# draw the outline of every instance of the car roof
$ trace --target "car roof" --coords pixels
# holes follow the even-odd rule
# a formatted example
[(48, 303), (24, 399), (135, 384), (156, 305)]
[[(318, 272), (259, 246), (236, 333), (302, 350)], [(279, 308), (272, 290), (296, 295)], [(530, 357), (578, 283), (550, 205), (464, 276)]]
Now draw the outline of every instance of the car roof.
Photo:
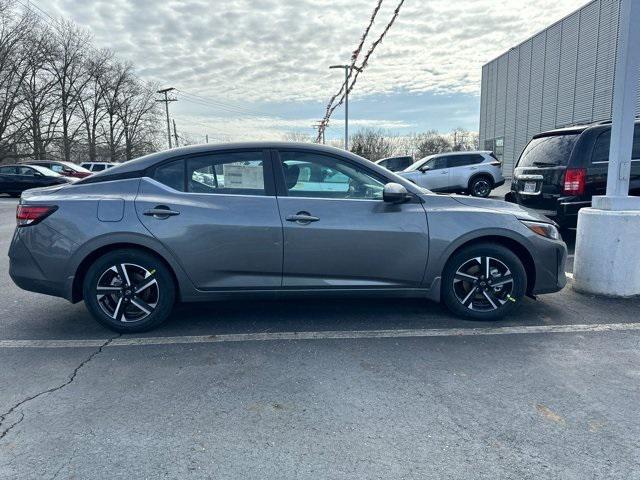
[[(532, 137), (533, 139), (545, 137), (550, 136), (567, 135), (574, 134), (579, 134), (587, 130), (594, 129), (599, 127), (604, 128), (610, 128), (611, 124), (611, 120), (606, 120), (592, 123), (568, 126), (550, 130), (537, 134)], [(634, 125), (640, 125), (640, 119), (635, 119)]]
[[(115, 166), (107, 170), (103, 170), (77, 182), (78, 184), (95, 183), (105, 181), (136, 177), (148, 169), (166, 160), (178, 157), (210, 153), (229, 150), (252, 150), (275, 149), (292, 149), (339, 155), (360, 163), (366, 162), (370, 166), (375, 164), (357, 155), (339, 148), (320, 144), (276, 141), (257, 141), (255, 142), (240, 142), (216, 144), (204, 144), (179, 147), (150, 154)], [(376, 165), (376, 169), (386, 170), (382, 167)]]
[(398, 156), (386, 157), (378, 160), (374, 163), (379, 163), (386, 160), (405, 159), (411, 159), (413, 158), (409, 155), (400, 155)]

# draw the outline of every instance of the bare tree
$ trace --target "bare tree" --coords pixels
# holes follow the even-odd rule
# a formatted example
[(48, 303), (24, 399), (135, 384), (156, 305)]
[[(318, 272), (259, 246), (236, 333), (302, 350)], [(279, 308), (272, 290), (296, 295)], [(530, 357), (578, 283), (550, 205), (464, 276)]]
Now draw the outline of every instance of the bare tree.
[(297, 131), (286, 132), (283, 136), (283, 140), (290, 142), (309, 143), (313, 141), (312, 136), (306, 133)]
[(43, 159), (47, 157), (47, 151), (48, 147), (54, 139), (56, 126), (59, 120), (60, 106), (53, 92), (56, 85), (56, 78), (43, 68), (51, 59), (53, 52), (53, 46), (51, 40), (51, 30), (39, 24), (31, 33), (29, 38), (30, 46), (28, 53), (28, 74), (22, 83), (23, 101), (21, 108), (27, 121), (27, 134), (25, 135), (29, 142), (33, 158), (38, 159)]
[(134, 77), (130, 77), (123, 85), (120, 94), (118, 105), (117, 115), (121, 124), (125, 145), (124, 158), (131, 161), (135, 154), (147, 153), (150, 147), (149, 142), (158, 123), (158, 117), (159, 113), (154, 93), (158, 88), (144, 85)]
[(90, 46), (90, 38), (86, 31), (79, 28), (71, 22), (64, 21), (55, 26), (54, 45), (53, 55), (48, 63), (48, 68), (55, 79), (55, 93), (60, 103), (60, 121), (62, 132), (62, 147), (64, 160), (70, 161), (72, 145), (78, 132), (82, 127), (82, 123), (75, 121), (75, 115), (82, 102), (82, 97), (87, 84), (90, 80), (87, 69), (86, 53)]
[(106, 73), (102, 78), (102, 88), (104, 92), (104, 99), (106, 112), (105, 119), (102, 126), (102, 130), (107, 144), (109, 148), (110, 161), (116, 161), (118, 157), (118, 152), (124, 135), (124, 131), (121, 125), (121, 118), (119, 114), (123, 91), (133, 75), (132, 70), (132, 66), (129, 64), (116, 63), (110, 67)]
[(445, 152), (452, 151), (452, 143), (447, 137), (440, 134), (436, 130), (431, 130), (416, 136), (416, 144), (415, 149), (417, 158), (422, 158), (426, 156)]
[(394, 150), (394, 145), (390, 135), (386, 134), (381, 130), (365, 129), (357, 132), (350, 137), (351, 152), (355, 153), (372, 161), (375, 161), (392, 155)]
[(18, 14), (12, 8), (13, 2), (0, 0), (0, 158), (7, 155), (11, 148), (16, 149), (16, 144), (24, 133), (23, 129), (25, 121), (24, 116), (16, 114), (23, 99), (21, 86), (29, 71), (27, 50), (28, 46), (27, 37), (34, 27), (35, 23), (33, 15), (28, 11)]
[(107, 50), (102, 50), (97, 52), (94, 56), (86, 61), (86, 65), (88, 80), (86, 84), (80, 84), (82, 91), (78, 92), (81, 101), (79, 104), (79, 113), (85, 130), (88, 153), (88, 160), (95, 161), (97, 157), (98, 128), (103, 119), (107, 116), (107, 111), (105, 103), (105, 96), (106, 92), (103, 86), (103, 81), (110, 67), (109, 63), (113, 56), (111, 52)]

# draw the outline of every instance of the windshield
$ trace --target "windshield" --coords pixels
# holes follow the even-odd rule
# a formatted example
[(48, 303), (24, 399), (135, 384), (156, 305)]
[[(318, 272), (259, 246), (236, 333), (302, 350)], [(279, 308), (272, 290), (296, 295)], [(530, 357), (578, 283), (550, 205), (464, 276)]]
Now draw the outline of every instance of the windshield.
[(30, 167), (45, 176), (54, 177), (60, 177), (63, 176), (59, 174), (45, 167), (44, 167), (37, 165), (27, 165)]
[(433, 155), (422, 158), (409, 166), (409, 167), (404, 170), (405, 172), (418, 170), (420, 168), (429, 160), (435, 156)]
[(535, 138), (529, 142), (522, 154), (517, 164), (518, 167), (545, 166), (567, 166), (570, 156), (579, 134), (570, 134), (568, 135), (560, 135)]
[(79, 165), (70, 162), (62, 161), (61, 161), (57, 163), (59, 163), (70, 169), (80, 172), (85, 173), (92, 173), (87, 169)]

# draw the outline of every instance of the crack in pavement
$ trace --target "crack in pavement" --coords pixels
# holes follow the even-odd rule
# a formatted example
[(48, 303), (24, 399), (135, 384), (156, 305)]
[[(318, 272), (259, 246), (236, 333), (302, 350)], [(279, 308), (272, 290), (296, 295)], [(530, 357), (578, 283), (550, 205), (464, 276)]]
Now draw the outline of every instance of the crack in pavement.
[[(29, 402), (47, 394), (53, 393), (66, 387), (74, 381), (79, 371), (87, 364), (115, 339), (121, 336), (121, 333), (119, 335), (109, 338), (76, 367), (65, 382), (55, 387), (50, 388), (30, 396), (19, 401), (8, 410), (0, 415), (0, 428), (4, 425), (6, 418), (19, 408)], [(13, 428), (24, 420), (24, 412), (20, 411), (21, 418), (3, 430), (0, 431), (0, 439), (3, 439)]]

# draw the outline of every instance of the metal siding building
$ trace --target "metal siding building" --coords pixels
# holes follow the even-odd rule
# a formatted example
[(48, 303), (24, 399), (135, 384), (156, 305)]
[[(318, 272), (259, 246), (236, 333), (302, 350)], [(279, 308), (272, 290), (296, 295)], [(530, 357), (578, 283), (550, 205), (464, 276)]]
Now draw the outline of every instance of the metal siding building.
[[(510, 50), (482, 67), (481, 100), (479, 135), (481, 148), (492, 150), (504, 161), (504, 174), (511, 177), (514, 164), (531, 136), (546, 130), (571, 125), (611, 119), (615, 60), (617, 46), (620, 0), (594, 0), (556, 23)], [(640, 96), (635, 109), (640, 115)]]

